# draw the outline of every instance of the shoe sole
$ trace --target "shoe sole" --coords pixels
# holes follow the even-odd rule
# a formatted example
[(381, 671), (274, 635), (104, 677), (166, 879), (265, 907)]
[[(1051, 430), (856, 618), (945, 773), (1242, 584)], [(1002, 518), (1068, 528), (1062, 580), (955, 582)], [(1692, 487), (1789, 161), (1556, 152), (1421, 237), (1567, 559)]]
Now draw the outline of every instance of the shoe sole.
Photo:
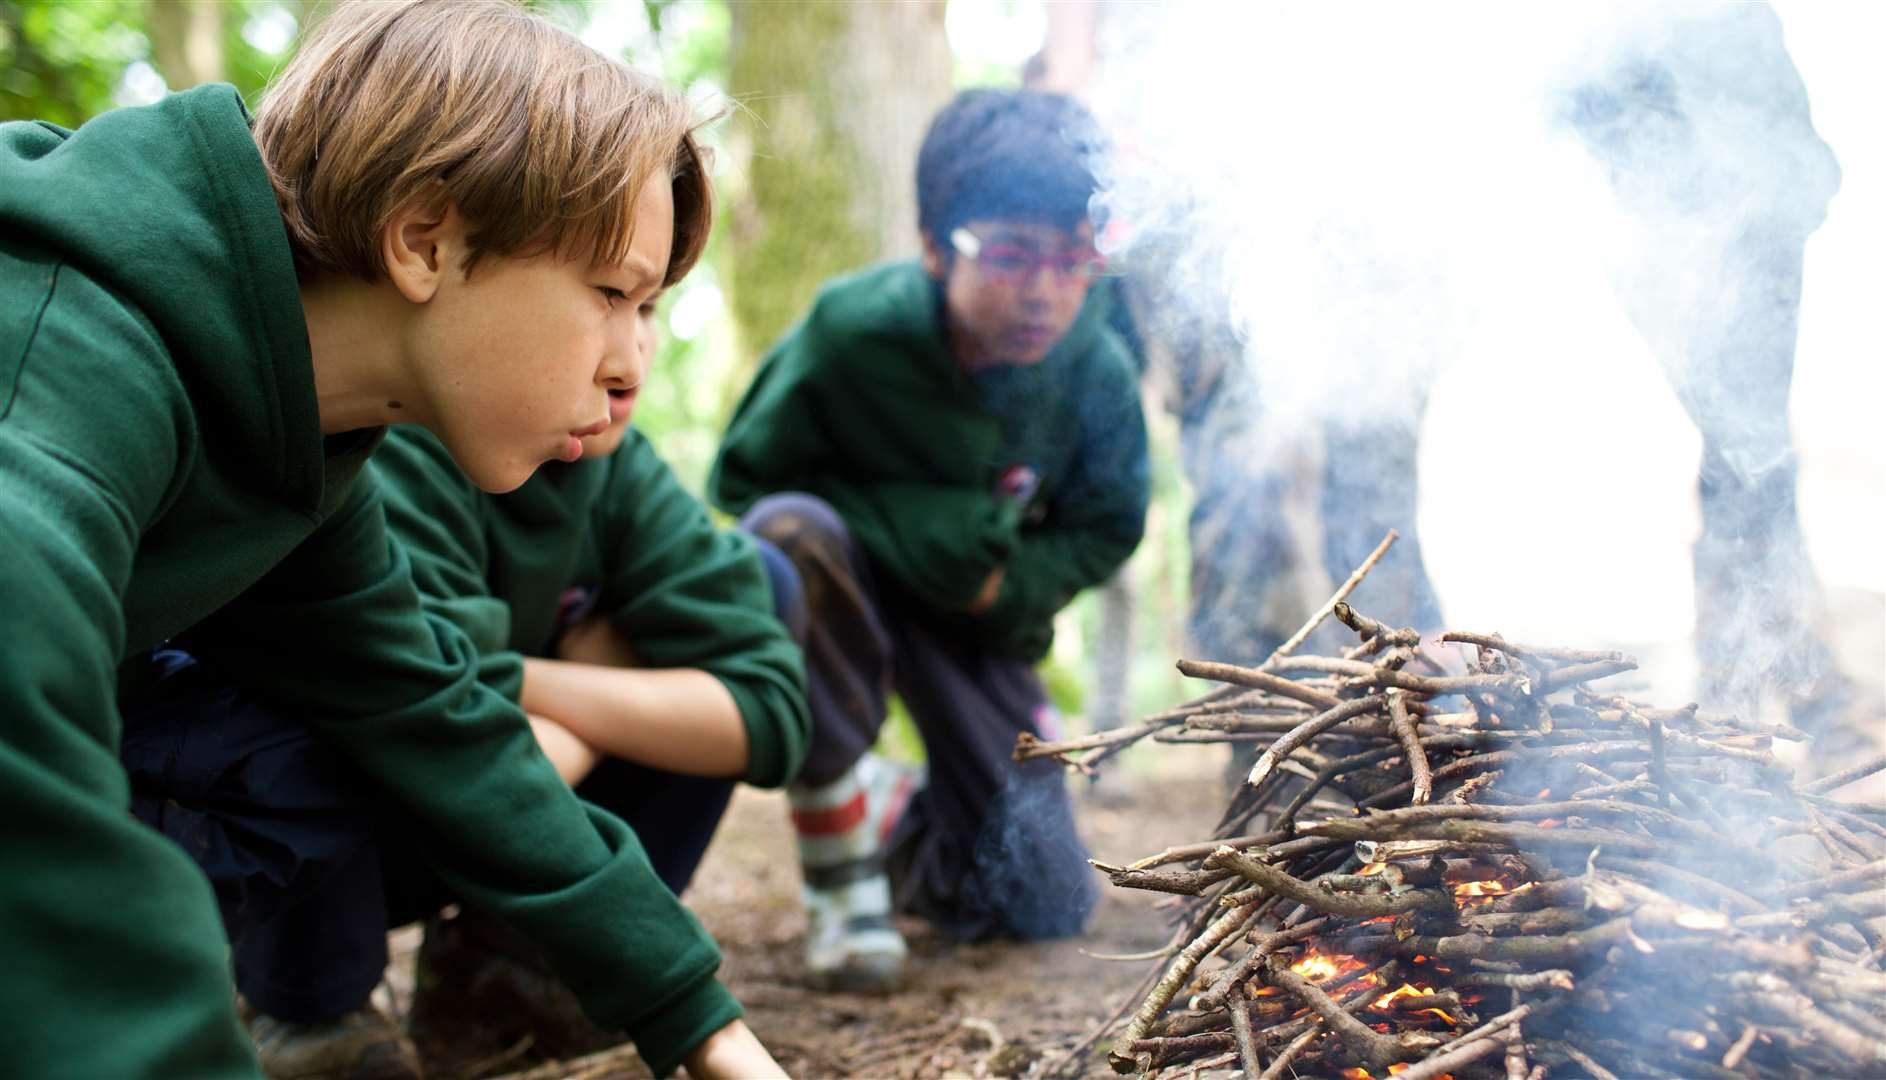
[(903, 989), (903, 966), (901, 962), (895, 971), (873, 971), (859, 967), (807, 974), (804, 981), (815, 990), (821, 990), (827, 993), (881, 993)]

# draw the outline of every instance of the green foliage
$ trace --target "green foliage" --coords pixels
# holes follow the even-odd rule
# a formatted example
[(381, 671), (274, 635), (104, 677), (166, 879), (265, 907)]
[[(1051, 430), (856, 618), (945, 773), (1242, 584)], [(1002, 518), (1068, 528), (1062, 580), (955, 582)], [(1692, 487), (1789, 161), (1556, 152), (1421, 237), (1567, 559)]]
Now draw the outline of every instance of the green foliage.
[[(247, 102), (254, 103), (275, 73), (292, 55), (303, 25), (314, 5), (306, 2), (287, 4), (270, 0), (217, 0), (217, 6), (222, 13), (224, 64), (221, 80), (234, 84)], [(285, 47), (278, 51), (266, 51), (251, 44), (244, 32), (254, 19), (286, 20), (284, 25), (294, 28)], [(175, 89), (175, 82), (167, 72), (160, 72)]]
[(42, 119), (73, 128), (89, 117), (116, 105), (113, 96), (127, 68), (149, 56), (150, 44), (143, 30), (145, 13), (141, 0), (100, 0), (90, 3), (72, 3), (55, 0), (0, 0), (0, 119)]
[[(183, 73), (161, 71), (152, 50), (151, 5), (175, 0), (0, 0), (0, 119), (45, 119), (69, 128), (118, 105), (127, 73), (138, 63), (148, 64), (175, 89), (190, 81)], [(277, 0), (220, 0), (211, 7), (220, 23), (223, 59), (220, 78), (233, 83), (251, 102), (289, 52), (287, 46), (277, 52), (256, 47), (244, 33), (259, 21), (290, 27), (306, 16), (310, 3), (287, 4)], [(284, 35), (284, 46), (292, 45), (292, 35)]]
[(1086, 704), (1088, 675), (1083, 666), (1078, 667), (1050, 656), (1038, 666), (1037, 671), (1049, 698), (1056, 710), (1067, 716), (1081, 715), (1085, 710)]
[(888, 703), (887, 715), (873, 748), (875, 752), (893, 761), (908, 765), (917, 766), (927, 763), (927, 749), (913, 718), (901, 697), (893, 696)]

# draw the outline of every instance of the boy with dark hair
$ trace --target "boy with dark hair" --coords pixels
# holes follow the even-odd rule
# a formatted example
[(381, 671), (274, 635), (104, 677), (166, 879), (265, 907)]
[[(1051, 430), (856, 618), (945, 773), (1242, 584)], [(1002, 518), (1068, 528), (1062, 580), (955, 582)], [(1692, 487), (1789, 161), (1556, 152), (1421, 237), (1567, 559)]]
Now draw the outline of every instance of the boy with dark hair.
[[(403, 554), (388, 545), (377, 486), (359, 473), (389, 423), (411, 420), (433, 431), (475, 484), (502, 492), (607, 427), (609, 390), (627, 388), (638, 369), (634, 308), (697, 259), (709, 220), (705, 181), (685, 99), (509, 4), (424, 1), (342, 6), (304, 45), (251, 119), (229, 86), (210, 86), (102, 116), (73, 133), (37, 123), (0, 124), (0, 522), (5, 522), (0, 664), (0, 956), (0, 1073), (19, 1075), (253, 1077), (256, 1059), (236, 1016), (220, 908), (234, 936), (303, 887), (309, 874), (213, 891), (183, 850), (128, 814), (195, 841), (243, 837), (198, 826), (211, 810), (134, 794), (116, 752), (168, 684), (150, 651), (167, 640), (235, 671), (262, 708), (200, 712), (171, 728), (178, 762), (194, 745), (254, 741), (254, 764), (306, 742), (301, 728), (268, 725), (269, 707), (287, 705), (318, 728), (319, 747), (418, 830), (425, 859), (454, 894), (517, 925), (547, 952), (598, 1019), (629, 1029), (658, 1073), (685, 1061), (694, 1076), (778, 1075), (715, 976), (717, 949), (657, 878), (630, 830), (575, 798), (537, 748), (519, 709), (475, 680), (476, 656), (460, 630), (423, 614)], [(284, 805), (308, 774), (260, 768), (232, 777), (169, 776), (242, 788)], [(320, 826), (331, 792), (311, 784), (312, 806), (283, 820)]]
[[(961, 938), (1062, 936), (1079, 930), (1095, 895), (1057, 765), (1016, 766), (1011, 753), (1020, 732), (1052, 737), (1053, 711), (1032, 666), (1048, 652), (1055, 613), (1126, 560), (1142, 534), (1149, 487), (1145, 439), (1133, 364), (1088, 289), (1099, 265), (1089, 213), (1098, 141), (1091, 115), (1069, 97), (982, 89), (961, 94), (934, 119), (917, 161), (922, 262), (887, 265), (830, 283), (803, 322), (773, 348), (732, 420), (708, 485), (711, 497), (789, 555), (804, 581), (809, 617), (806, 670), (815, 731), (804, 774), (789, 791), (807, 888), (809, 973), (815, 981), (850, 989), (889, 986), (902, 978), (905, 944), (888, 920), (894, 903)], [(927, 746), (929, 782), (921, 791), (870, 754), (893, 687), (907, 704)]]

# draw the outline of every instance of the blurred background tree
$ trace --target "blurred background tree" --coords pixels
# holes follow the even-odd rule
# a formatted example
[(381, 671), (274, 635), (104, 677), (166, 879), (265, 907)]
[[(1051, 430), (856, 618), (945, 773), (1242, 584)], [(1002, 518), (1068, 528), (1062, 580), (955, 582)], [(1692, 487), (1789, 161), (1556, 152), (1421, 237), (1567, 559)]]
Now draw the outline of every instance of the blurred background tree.
[(0, 0), (0, 119), (44, 119), (70, 127), (109, 108), (151, 102), (167, 91), (213, 81), (227, 81), (252, 98), (290, 51), (300, 27), (319, 11), (313, 0)]
[(943, 2), (835, 4), (821, 0), (734, 4), (728, 90), (743, 106), (729, 127), (748, 186), (730, 221), (732, 308), (748, 353), (774, 340), (803, 312), (824, 280), (885, 258), (914, 256), (918, 251), (913, 175), (917, 148), (929, 117), (947, 101), (952, 89), (951, 55), (945, 33)]

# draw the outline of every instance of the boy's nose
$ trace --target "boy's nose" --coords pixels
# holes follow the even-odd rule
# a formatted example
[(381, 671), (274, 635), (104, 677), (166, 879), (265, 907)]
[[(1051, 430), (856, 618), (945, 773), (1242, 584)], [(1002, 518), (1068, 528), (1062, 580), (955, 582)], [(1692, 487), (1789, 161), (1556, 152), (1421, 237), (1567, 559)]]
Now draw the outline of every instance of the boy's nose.
[(1059, 282), (1058, 275), (1047, 265), (1037, 265), (1024, 275), (1017, 294), (1026, 303), (1033, 305), (1041, 305), (1051, 302), (1055, 295)]
[(603, 384), (610, 389), (632, 389), (641, 383), (646, 373), (648, 362), (646, 336), (633, 330), (612, 340), (600, 372)]

